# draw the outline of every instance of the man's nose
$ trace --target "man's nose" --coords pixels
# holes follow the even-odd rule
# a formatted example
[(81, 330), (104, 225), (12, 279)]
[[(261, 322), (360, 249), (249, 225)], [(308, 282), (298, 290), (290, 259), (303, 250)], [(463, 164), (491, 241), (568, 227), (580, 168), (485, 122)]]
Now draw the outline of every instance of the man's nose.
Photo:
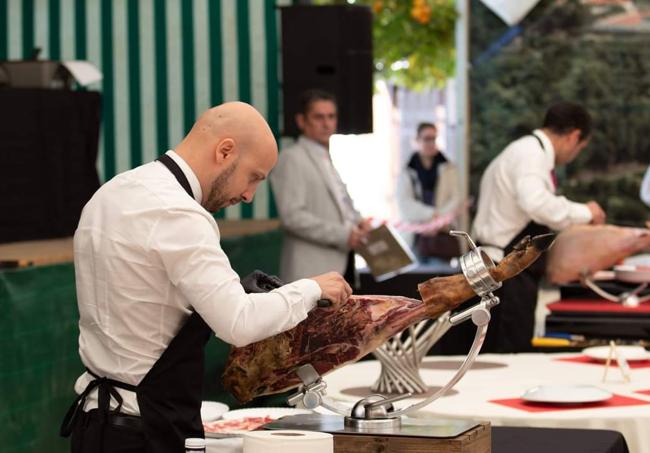
[(241, 195), (241, 201), (247, 203), (251, 203), (253, 199), (255, 191), (254, 190), (250, 190), (245, 192)]

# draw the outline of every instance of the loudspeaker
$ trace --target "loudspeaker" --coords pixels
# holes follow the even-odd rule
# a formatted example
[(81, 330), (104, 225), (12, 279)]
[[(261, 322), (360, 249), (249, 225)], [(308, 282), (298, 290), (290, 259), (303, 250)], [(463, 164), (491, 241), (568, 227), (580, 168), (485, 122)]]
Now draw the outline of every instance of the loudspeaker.
[(297, 5), (281, 8), (283, 96), (284, 118), (283, 135), (296, 136), (300, 133), (295, 122), (295, 116), (299, 108), (300, 93), (308, 89), (318, 88), (329, 92), (336, 96), (338, 105), (338, 133), (372, 133), (373, 64), (372, 57), (372, 13), (369, 7), (346, 5), (316, 6)]

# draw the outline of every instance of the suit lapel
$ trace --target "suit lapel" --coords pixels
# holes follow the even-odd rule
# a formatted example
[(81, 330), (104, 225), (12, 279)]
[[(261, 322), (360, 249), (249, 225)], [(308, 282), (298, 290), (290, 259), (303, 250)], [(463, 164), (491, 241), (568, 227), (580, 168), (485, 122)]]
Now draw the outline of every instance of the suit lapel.
[(340, 203), (337, 199), (335, 190), (332, 186), (332, 181), (326, 176), (326, 172), (329, 170), (324, 167), (325, 164), (322, 159), (321, 159), (303, 142), (299, 144), (307, 155), (312, 164), (315, 168), (316, 172), (323, 181), (331, 198), (335, 205), (342, 220), (344, 218), (344, 214), (341, 207)]

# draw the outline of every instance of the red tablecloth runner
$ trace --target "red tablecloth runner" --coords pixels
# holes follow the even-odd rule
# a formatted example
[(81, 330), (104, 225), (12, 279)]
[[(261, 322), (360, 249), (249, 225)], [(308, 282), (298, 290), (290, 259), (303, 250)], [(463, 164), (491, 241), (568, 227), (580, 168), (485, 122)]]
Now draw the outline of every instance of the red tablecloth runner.
[(634, 392), (637, 393), (650, 396), (650, 389), (646, 390), (638, 390)]
[(565, 404), (533, 403), (525, 401), (520, 398), (490, 400), (489, 402), (516, 409), (528, 412), (535, 412), (533, 413), (582, 409), (605, 408), (642, 405), (649, 405), (650, 401), (646, 401), (630, 397), (614, 394), (612, 398), (606, 401), (594, 403), (580, 404)]
[[(603, 367), (605, 366), (605, 362), (603, 361), (596, 360), (584, 355), (577, 356), (558, 358), (554, 360), (560, 361), (577, 363), (581, 363), (593, 365), (597, 365)], [(628, 361), (628, 364), (631, 369), (646, 368), (650, 368), (650, 360), (643, 360), (641, 361)], [(612, 359), (610, 366), (616, 367), (618, 366), (616, 360)]]
[(563, 300), (546, 305), (551, 312), (589, 312), (606, 313), (610, 312), (636, 314), (650, 314), (650, 304), (646, 303), (642, 304), (637, 307), (626, 307), (619, 303), (608, 301), (604, 299), (563, 299)]

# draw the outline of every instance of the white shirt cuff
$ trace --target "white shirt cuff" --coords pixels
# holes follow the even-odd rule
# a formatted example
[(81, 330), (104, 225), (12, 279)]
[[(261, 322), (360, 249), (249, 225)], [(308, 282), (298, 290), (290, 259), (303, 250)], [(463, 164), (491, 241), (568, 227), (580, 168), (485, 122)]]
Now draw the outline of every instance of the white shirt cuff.
[(592, 215), (589, 209), (586, 204), (575, 203), (572, 208), (571, 213), (572, 222), (570, 223), (577, 224), (586, 224), (592, 221)]
[(303, 302), (306, 310), (310, 311), (316, 306), (317, 302), (321, 297), (322, 293), (321, 289), (319, 285), (316, 281), (311, 279), (305, 278), (306, 279), (301, 279), (291, 283), (296, 286), (303, 295)]

